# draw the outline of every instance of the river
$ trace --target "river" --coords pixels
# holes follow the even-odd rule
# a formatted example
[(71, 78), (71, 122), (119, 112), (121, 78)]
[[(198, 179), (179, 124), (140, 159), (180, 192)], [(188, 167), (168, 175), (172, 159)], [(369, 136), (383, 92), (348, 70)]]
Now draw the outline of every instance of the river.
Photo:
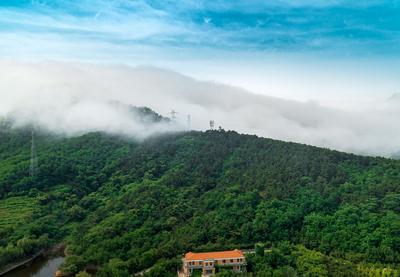
[(27, 266), (23, 266), (15, 270), (4, 275), (4, 277), (54, 277), (56, 271), (61, 264), (65, 258), (60, 256), (56, 257), (48, 257), (36, 260), (32, 262)]

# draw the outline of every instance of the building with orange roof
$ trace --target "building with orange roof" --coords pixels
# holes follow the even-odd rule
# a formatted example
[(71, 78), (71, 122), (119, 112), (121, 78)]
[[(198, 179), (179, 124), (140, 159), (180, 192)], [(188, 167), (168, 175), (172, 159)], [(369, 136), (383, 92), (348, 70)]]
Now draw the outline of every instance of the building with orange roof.
[(210, 276), (216, 273), (216, 271), (222, 268), (226, 269), (230, 269), (234, 271), (239, 272), (245, 271), (246, 261), (243, 252), (240, 250), (234, 249), (236, 250), (214, 252), (196, 253), (190, 252), (186, 253), (183, 259), (183, 269), (180, 275), (186, 277), (192, 276), (193, 272), (201, 272), (202, 276), (205, 277)]

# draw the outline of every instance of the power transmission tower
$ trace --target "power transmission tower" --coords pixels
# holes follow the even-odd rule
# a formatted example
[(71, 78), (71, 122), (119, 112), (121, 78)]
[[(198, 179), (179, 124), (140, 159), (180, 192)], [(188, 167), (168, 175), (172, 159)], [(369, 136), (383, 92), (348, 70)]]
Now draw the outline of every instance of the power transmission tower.
[(171, 121), (175, 121), (176, 120), (176, 116), (177, 112), (175, 110), (171, 110), (170, 114), (171, 116)]
[(30, 177), (34, 177), (37, 174), (38, 170), (38, 160), (36, 148), (35, 138), (34, 134), (34, 130), (32, 128), (31, 135), (31, 151), (30, 162), (29, 175)]

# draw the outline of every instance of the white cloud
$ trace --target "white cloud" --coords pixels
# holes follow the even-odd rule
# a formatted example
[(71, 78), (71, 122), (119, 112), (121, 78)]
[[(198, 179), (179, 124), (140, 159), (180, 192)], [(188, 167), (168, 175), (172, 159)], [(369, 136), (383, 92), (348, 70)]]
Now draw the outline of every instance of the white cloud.
[(398, 97), (396, 96), (356, 111), (342, 110), (324, 107), (314, 102), (305, 103), (252, 94), (242, 89), (212, 82), (199, 81), (170, 71), (147, 67), (132, 68), (120, 65), (103, 65), (51, 62), (43, 63), (26, 63), (11, 61), (1, 61), (0, 66), (0, 114), (5, 115), (9, 113), (18, 114), (19, 122), (34, 120), (47, 127), (60, 132), (79, 133), (92, 130), (100, 130), (122, 133), (142, 137), (154, 132), (168, 130), (170, 126), (157, 126), (151, 130), (132, 121), (131, 117), (122, 109), (116, 109), (108, 104), (111, 99), (137, 106), (147, 106), (165, 115), (172, 109), (178, 111), (178, 117), (184, 125), (187, 114), (191, 114), (193, 128), (203, 130), (208, 128), (209, 119), (215, 119), (216, 125), (225, 128), (272, 138), (305, 143), (359, 153), (378, 155), (389, 155), (400, 150), (400, 130), (397, 126), (400, 113)]

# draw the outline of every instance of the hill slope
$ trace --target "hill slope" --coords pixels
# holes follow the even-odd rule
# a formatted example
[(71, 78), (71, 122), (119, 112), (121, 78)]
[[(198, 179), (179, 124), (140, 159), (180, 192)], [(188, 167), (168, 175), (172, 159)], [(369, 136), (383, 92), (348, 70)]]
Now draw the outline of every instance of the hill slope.
[[(266, 139), (224, 131), (190, 132), (153, 137), (140, 142), (100, 133), (92, 133), (72, 138), (62, 138), (43, 133), (38, 138), (39, 173), (33, 178), (26, 176), (29, 165), (30, 131), (4, 128), (0, 137), (0, 206), (11, 198), (30, 200), (29, 209), (34, 205), (35, 213), (26, 213), (19, 221), (12, 224), (0, 224), (0, 266), (33, 253), (58, 241), (65, 240), (69, 255), (63, 268), (65, 272), (76, 273), (89, 264), (99, 266), (98, 276), (125, 276), (152, 267), (149, 276), (175, 276), (180, 254), (190, 250), (213, 250), (235, 248), (251, 248), (259, 242), (257, 254), (249, 256), (248, 270), (261, 274), (314, 274), (322, 276), (357, 276), (385, 270), (395, 272), (400, 261), (400, 161), (357, 156), (309, 146)], [(272, 248), (264, 253), (261, 247)]]

